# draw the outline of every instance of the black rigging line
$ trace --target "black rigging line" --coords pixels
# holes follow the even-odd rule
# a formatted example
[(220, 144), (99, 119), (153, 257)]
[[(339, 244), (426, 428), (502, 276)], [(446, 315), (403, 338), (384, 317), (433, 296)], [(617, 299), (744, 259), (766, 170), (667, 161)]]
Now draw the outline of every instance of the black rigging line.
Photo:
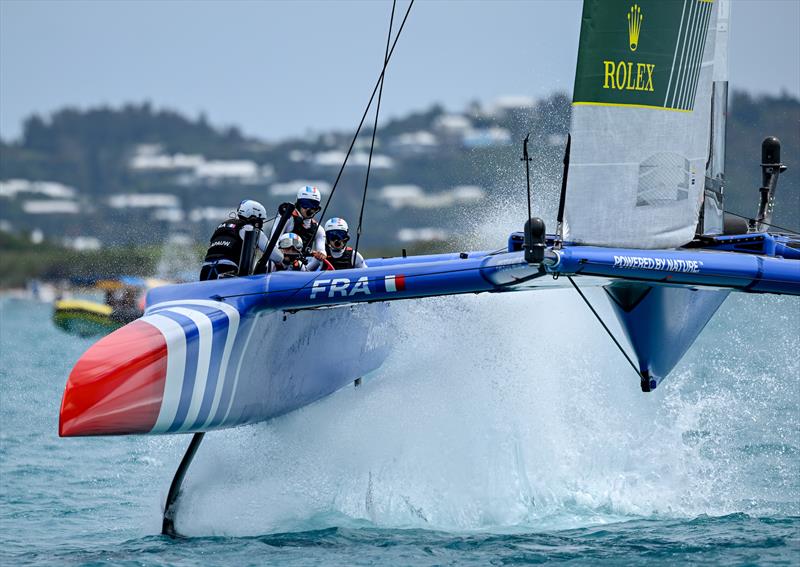
[[(320, 215), (320, 219), (324, 219), (326, 213), (344, 170), (347, 162), (357, 139), (375, 96), (383, 80), (386, 69), (391, 58), (415, 0), (411, 0), (388, 54), (385, 60), (383, 68), (377, 81), (371, 95), (349, 147), (331, 190), (330, 194)], [(318, 222), (314, 235), (310, 241), (313, 242), (320, 225)]]
[[(796, 235), (800, 235), (800, 232), (762, 221), (757, 221), (761, 224), (774, 228)], [(734, 216), (750, 221), (755, 222), (756, 219), (743, 215), (726, 210), (725, 213)]]
[(532, 160), (529, 156), (528, 151), (528, 145), (530, 134), (529, 132), (525, 138), (523, 142), (523, 156), (520, 160), (525, 162), (526, 176), (527, 198), (527, 204), (528, 220), (532, 220), (531, 201), (530, 178), (529, 169), (529, 165)]
[(572, 277), (568, 275), (566, 277), (591, 311), (620, 351), (634, 370), (639, 378), (642, 379), (642, 374), (619, 342), (583, 293), (574, 281)]
[[(354, 267), (358, 253), (360, 238), (362, 231), (363, 215), (365, 206), (374, 147), (379, 116), (382, 97), (382, 93), (385, 80), (385, 73), (381, 73), (380, 84), (377, 102), (371, 142), (369, 154), (364, 188), (358, 222), (354, 252), (352, 256), (352, 267)], [(396, 0), (393, 0), (392, 10), (390, 18), (390, 24), (387, 39), (383, 67), (385, 72), (386, 65), (388, 61), (389, 49), (392, 34), (394, 14), (395, 14)]]
[(563, 159), (563, 163), (562, 180), (557, 217), (557, 225), (556, 236), (557, 238), (556, 247), (560, 249), (563, 245), (564, 238), (563, 231), (563, 222), (564, 218), (565, 202), (569, 170), (571, 143), (571, 136), (568, 132), (567, 142)]

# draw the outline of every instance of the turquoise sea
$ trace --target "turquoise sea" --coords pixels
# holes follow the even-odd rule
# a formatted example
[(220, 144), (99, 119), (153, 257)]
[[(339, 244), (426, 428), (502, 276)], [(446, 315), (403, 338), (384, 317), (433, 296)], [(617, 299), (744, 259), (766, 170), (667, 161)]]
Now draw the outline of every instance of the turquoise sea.
[[(159, 535), (162, 501), (189, 437), (133, 437), (61, 439), (56, 435), (60, 397), (72, 364), (93, 341), (68, 335), (52, 326), (50, 305), (0, 297), (0, 565), (491, 565), (547, 563), (581, 565), (799, 565), (800, 554), (800, 299), (731, 295), (666, 383), (650, 395), (640, 393), (636, 377), (573, 292), (566, 290), (399, 303), (395, 312), (397, 349), (386, 364), (358, 389), (347, 388), (316, 404), (269, 423), (208, 435), (186, 480), (176, 525), (188, 537), (174, 541)], [(587, 293), (600, 306), (601, 296), (591, 289)]]

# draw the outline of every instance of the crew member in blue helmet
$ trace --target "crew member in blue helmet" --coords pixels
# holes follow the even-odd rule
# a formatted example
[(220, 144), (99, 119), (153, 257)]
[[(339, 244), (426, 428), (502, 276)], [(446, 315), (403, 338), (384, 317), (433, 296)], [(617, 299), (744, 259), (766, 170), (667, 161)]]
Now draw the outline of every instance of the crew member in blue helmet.
[(321, 194), (318, 188), (313, 186), (304, 186), (298, 190), (295, 209), (283, 229), (283, 234), (291, 232), (298, 235), (303, 243), (304, 254), (309, 254), (319, 261), (323, 261), (326, 257), (325, 248), (325, 233), (314, 217), (321, 209)]
[(362, 255), (346, 244), (350, 238), (348, 224), (343, 218), (333, 217), (326, 222), (324, 226), (326, 241), (326, 260), (321, 262), (315, 258), (309, 261), (307, 268), (311, 271), (319, 269), (336, 269), (336, 270), (368, 267)]

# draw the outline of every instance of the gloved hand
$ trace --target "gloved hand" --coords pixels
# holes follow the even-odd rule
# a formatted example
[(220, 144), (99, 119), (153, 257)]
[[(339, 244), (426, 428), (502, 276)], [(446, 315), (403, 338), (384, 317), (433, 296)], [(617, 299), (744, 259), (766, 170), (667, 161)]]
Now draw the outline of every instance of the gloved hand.
[(316, 251), (311, 251), (311, 255), (319, 261), (321, 262), (325, 260), (328, 256), (323, 252), (314, 250)]
[(278, 214), (282, 216), (290, 207), (294, 208), (294, 204), (289, 202), (285, 202), (278, 206)]

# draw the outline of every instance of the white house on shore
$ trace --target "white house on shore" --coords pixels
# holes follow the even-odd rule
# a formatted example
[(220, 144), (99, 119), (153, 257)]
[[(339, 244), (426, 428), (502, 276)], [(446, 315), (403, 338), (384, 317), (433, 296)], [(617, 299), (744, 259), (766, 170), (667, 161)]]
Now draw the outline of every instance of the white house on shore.
[(180, 199), (175, 195), (171, 194), (149, 193), (131, 193), (129, 194), (118, 194), (110, 196), (108, 202), (110, 207), (118, 209), (135, 208), (176, 208), (180, 206)]
[(0, 181), (0, 197), (14, 198), (20, 194), (40, 195), (46, 197), (57, 199), (73, 199), (77, 194), (76, 188), (71, 187), (57, 182), (47, 181), (35, 181), (24, 179), (9, 179), (11, 180)]
[(389, 144), (390, 148), (399, 155), (408, 156), (423, 155), (435, 152), (439, 146), (439, 142), (436, 135), (431, 132), (422, 130), (424, 131), (409, 132), (401, 134), (393, 138)]
[[(336, 150), (315, 153), (310, 163), (319, 168), (340, 168), (347, 154), (345, 152)], [(374, 153), (372, 156), (371, 167), (375, 169), (390, 169), (394, 167), (394, 160), (388, 156)], [(369, 154), (366, 152), (353, 152), (348, 159), (347, 165), (362, 168), (366, 168), (369, 162)]]
[(24, 201), (22, 205), (22, 209), (25, 213), (34, 215), (49, 214), (77, 214), (81, 212), (79, 204), (75, 201), (71, 200), (32, 200)]
[(293, 180), (293, 181), (282, 183), (275, 183), (271, 185), (269, 191), (270, 195), (283, 198), (288, 201), (294, 201), (297, 193), (300, 188), (308, 185), (317, 187), (322, 194), (324, 200), (329, 194), (331, 187), (329, 183), (321, 180)]
[(439, 228), (424, 227), (422, 228), (403, 228), (398, 231), (397, 236), (398, 240), (405, 243), (417, 242), (422, 241), (422, 242), (439, 241), (444, 241), (448, 238), (449, 234), (446, 230)]
[(220, 222), (227, 218), (230, 218), (234, 212), (234, 207), (216, 207), (211, 206), (205, 207), (195, 208), (190, 211), (188, 217), (189, 221), (194, 222), (211, 221)]
[(202, 185), (217, 185), (225, 183), (233, 183), (245, 185), (260, 184), (274, 179), (275, 171), (271, 164), (258, 164), (251, 160), (208, 160), (201, 154), (164, 154), (160, 145), (144, 144), (137, 147), (128, 164), (129, 168), (137, 173), (173, 173), (177, 175), (176, 179), (177, 183), (185, 186)]

